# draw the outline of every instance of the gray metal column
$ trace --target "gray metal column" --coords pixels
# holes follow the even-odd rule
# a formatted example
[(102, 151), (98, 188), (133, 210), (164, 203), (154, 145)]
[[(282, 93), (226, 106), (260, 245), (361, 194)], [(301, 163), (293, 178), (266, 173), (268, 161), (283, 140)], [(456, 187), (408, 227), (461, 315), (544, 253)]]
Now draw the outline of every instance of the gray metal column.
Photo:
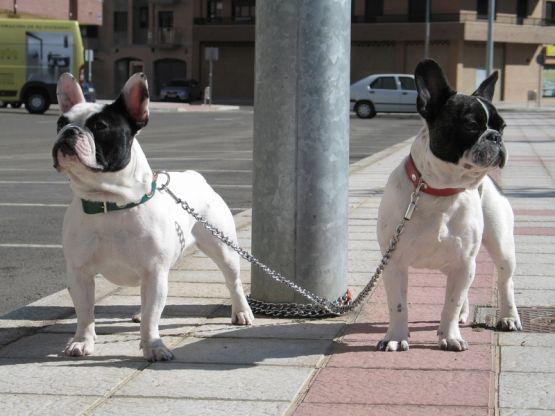
[[(321, 296), (333, 299), (343, 296), (346, 290), (348, 223), (349, 108), (351, 0), (258, 0), (256, 14), (254, 146), (253, 214), (252, 249), (254, 254), (271, 267), (297, 283)], [(292, 302), (307, 303), (305, 299), (284, 288), (253, 267), (251, 293), (254, 299), (280, 303)]]

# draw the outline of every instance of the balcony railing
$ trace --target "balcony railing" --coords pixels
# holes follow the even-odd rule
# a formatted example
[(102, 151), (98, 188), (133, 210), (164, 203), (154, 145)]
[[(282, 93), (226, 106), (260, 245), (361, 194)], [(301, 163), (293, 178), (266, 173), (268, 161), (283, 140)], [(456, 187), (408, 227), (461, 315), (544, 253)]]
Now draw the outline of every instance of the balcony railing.
[(178, 29), (171, 27), (160, 27), (155, 32), (149, 31), (148, 36), (148, 44), (152, 46), (164, 48), (171, 48), (185, 45), (184, 44), (184, 36), (182, 31)]
[[(425, 22), (425, 15), (404, 15), (363, 16), (352, 16), (352, 23), (394, 23)], [(234, 25), (255, 24), (255, 15), (248, 17), (200, 17), (194, 18), (194, 25)], [(522, 17), (497, 14), (495, 23), (506, 24), (520, 25), (543, 26), (555, 26), (555, 20), (551, 19)], [(460, 12), (462, 13), (442, 14), (431, 14), (431, 22), (482, 22), (488, 18), (479, 16), (474, 12)]]
[(194, 19), (194, 25), (236, 25), (255, 24), (255, 16), (248, 16), (246, 17), (202, 17)]
[[(394, 15), (372, 16), (352, 16), (352, 23), (396, 23), (421, 22), (425, 22), (425, 15)], [(522, 25), (543, 26), (555, 26), (555, 20), (542, 18), (527, 18), (498, 14), (495, 19), (495, 23), (504, 24)], [(482, 22), (487, 21), (487, 17), (477, 16), (477, 14), (472, 12), (460, 12), (462, 13), (444, 14), (431, 14), (430, 22)]]

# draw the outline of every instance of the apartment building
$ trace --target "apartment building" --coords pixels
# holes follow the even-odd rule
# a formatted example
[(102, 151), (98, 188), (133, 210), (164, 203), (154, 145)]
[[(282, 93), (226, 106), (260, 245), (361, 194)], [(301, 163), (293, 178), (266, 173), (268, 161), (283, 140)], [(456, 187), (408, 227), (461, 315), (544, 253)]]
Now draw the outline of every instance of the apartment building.
[[(160, 88), (172, 79), (196, 79), (205, 87), (208, 83), (208, 63), (205, 59), (205, 48), (218, 47), (220, 57), (213, 67), (213, 97), (218, 102), (252, 103), (254, 95), (254, 55), (256, 0), (49, 0), (0, 0), (0, 10), (9, 13), (16, 2), (20, 14), (42, 15), (53, 18), (76, 18), (87, 27), (85, 41), (87, 47), (94, 49), (93, 80), (100, 97), (114, 97), (129, 75), (143, 70), (150, 79), (153, 98), (157, 98)], [(495, 99), (519, 103), (527, 101), (529, 91), (541, 91), (546, 103), (555, 103), (555, 48), (550, 46), (555, 43), (555, 0), (496, 0), (494, 35), (495, 43), (494, 66), (501, 74)], [(351, 78), (353, 82), (371, 73), (386, 72), (412, 73), (417, 62), (424, 56), (425, 20), (426, 0), (352, 0)], [(453, 86), (462, 91), (471, 91), (485, 78), (488, 0), (431, 0), (430, 55), (443, 66)]]
[(191, 77), (194, 58), (192, 47), (193, 9), (193, 2), (185, 0), (112, 0), (104, 2), (104, 23), (95, 45), (94, 84), (100, 97), (113, 97), (120, 89), (129, 76), (136, 72), (145, 72), (150, 81), (151, 93), (156, 98), (162, 86), (171, 79), (185, 79)]
[[(501, 74), (495, 99), (510, 102), (526, 102), (529, 91), (544, 90), (548, 102), (555, 94), (555, 57), (547, 57), (545, 69), (537, 63), (545, 45), (555, 44), (555, 1), (537, 0), (496, 0), (494, 35), (495, 43), (494, 66)], [(424, 55), (426, 0), (352, 0), (352, 25), (351, 78), (353, 82), (371, 73), (390, 72), (412, 73), (417, 63)], [(215, 94), (223, 98), (247, 99), (253, 96), (255, 0), (194, 0), (193, 51), (198, 64), (193, 66), (193, 75), (206, 82), (206, 65), (201, 60), (204, 47), (213, 46), (220, 48), (220, 60), (214, 71)], [(462, 91), (471, 91), (485, 78), (488, 0), (431, 0), (430, 55), (444, 67), (452, 85)]]

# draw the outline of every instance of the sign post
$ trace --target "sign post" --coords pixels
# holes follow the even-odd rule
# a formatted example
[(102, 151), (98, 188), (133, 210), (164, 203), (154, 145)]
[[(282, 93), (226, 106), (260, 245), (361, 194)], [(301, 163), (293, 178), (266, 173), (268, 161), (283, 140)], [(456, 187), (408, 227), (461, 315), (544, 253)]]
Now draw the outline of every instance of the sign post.
[(209, 63), (209, 95), (208, 104), (211, 105), (213, 96), (213, 62), (218, 61), (219, 59), (219, 48), (215, 47), (205, 47), (205, 58)]
[(87, 62), (88, 68), (88, 81), (92, 83), (92, 63), (94, 60), (94, 50), (92, 49), (85, 49), (85, 61)]

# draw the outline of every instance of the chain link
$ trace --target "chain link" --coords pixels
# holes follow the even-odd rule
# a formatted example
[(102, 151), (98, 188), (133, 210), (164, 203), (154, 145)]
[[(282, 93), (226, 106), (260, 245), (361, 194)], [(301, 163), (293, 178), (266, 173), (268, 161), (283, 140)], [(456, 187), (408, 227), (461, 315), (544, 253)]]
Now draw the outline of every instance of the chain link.
[(369, 294), (377, 283), (389, 261), (393, 252), (396, 248), (400, 237), (405, 227), (406, 222), (410, 220), (415, 209), (421, 189), (424, 184), (421, 179), (412, 195), (411, 199), (404, 216), (396, 228), (390, 243), (373, 275), (368, 283), (355, 299), (351, 300), (350, 291), (344, 296), (335, 301), (331, 301), (299, 286), (279, 273), (263, 263), (253, 255), (239, 246), (236, 242), (228, 237), (216, 227), (211, 224), (202, 216), (169, 189), (170, 175), (164, 171), (157, 171), (154, 178), (161, 174), (167, 177), (167, 181), (156, 189), (168, 193), (181, 208), (189, 214), (209, 232), (215, 237), (231, 248), (244, 259), (257, 267), (274, 280), (290, 288), (307, 299), (312, 304), (280, 303), (270, 303), (253, 299), (249, 294), (247, 298), (253, 313), (261, 314), (279, 317), (291, 317), (314, 318), (330, 316), (340, 316), (357, 308)]

